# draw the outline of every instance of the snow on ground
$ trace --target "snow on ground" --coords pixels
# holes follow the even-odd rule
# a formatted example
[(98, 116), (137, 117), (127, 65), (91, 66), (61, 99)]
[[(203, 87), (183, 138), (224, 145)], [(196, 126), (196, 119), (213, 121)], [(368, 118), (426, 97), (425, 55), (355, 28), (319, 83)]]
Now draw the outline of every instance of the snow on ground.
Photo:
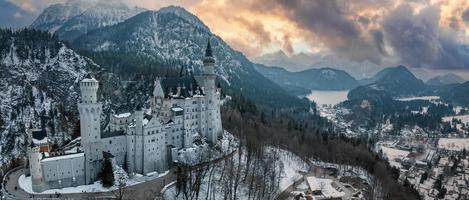
[(466, 110), (467, 110), (467, 108), (459, 106), (457, 106), (453, 108), (453, 111), (457, 114), (459, 115), (460, 113), (463, 109)]
[(462, 123), (469, 123), (469, 115), (460, 115), (458, 116), (452, 116), (444, 117), (441, 119), (445, 122), (450, 122), (454, 119), (461, 120)]
[(92, 184), (88, 185), (83, 185), (75, 187), (70, 187), (59, 189), (54, 189), (43, 191), (45, 192), (37, 193), (32, 191), (32, 185), (31, 178), (30, 176), (26, 177), (23, 173), (19, 178), (18, 182), (20, 187), (21, 188), (25, 191), (31, 194), (52, 194), (59, 193), (63, 194), (72, 193), (93, 192), (102, 192), (111, 191), (116, 189), (118, 188), (114, 187), (106, 188), (102, 186), (101, 182), (97, 181)]
[(463, 150), (464, 148), (468, 150), (469, 150), (469, 139), (467, 138), (440, 138), (438, 142), (438, 148), (444, 149), (448, 150), (459, 151)]
[(233, 135), (226, 131), (224, 131), (222, 137), (215, 146), (215, 148), (211, 148), (204, 140), (202, 144), (196, 145), (195, 144), (191, 147), (179, 150), (178, 155), (178, 161), (186, 164), (193, 165), (203, 162), (207, 161), (210, 159), (216, 159), (229, 154), (235, 151), (239, 144), (239, 142)]
[(24, 174), (19, 177), (18, 183), (21, 188), (28, 193), (33, 194), (54, 194), (58, 193), (62, 194), (79, 193), (87, 192), (88, 193), (113, 191), (117, 189), (120, 183), (123, 183), (126, 187), (135, 185), (146, 181), (153, 180), (160, 177), (167, 175), (168, 171), (157, 176), (139, 176), (137, 175), (129, 178), (126, 172), (119, 166), (114, 164), (113, 161), (113, 165), (114, 177), (115, 181), (114, 186), (108, 188), (104, 187), (100, 181), (97, 181), (92, 184), (88, 185), (82, 185), (75, 187), (68, 187), (60, 189), (52, 189), (44, 191), (40, 193), (37, 193), (32, 190), (32, 185), (31, 176), (24, 177), (26, 176)]
[(387, 147), (382, 146), (381, 149), (383, 153), (383, 154), (388, 160), (391, 165), (391, 166), (400, 167), (400, 163), (396, 162), (396, 159), (402, 159), (406, 157), (407, 157), (410, 152), (398, 149)]
[(420, 97), (416, 97), (400, 98), (396, 100), (402, 101), (406, 101), (421, 100), (431, 101), (434, 100), (438, 100), (441, 98), (438, 96), (418, 96)]
[[(443, 117), (442, 120), (444, 122), (449, 122), (451, 123), (453, 119), (460, 120), (461, 120), (462, 123), (465, 124), (469, 123), (469, 115), (461, 115), (457, 116), (451, 116)], [(462, 128), (462, 124), (458, 124), (460, 123), (456, 124), (456, 128), (459, 130), (463, 129)]]
[(307, 171), (309, 167), (308, 166), (303, 160), (292, 153), (288, 151), (284, 150), (280, 150), (279, 153), (280, 153), (279, 160), (283, 165), (283, 172), (282, 172), (279, 186), (279, 190), (282, 191), (286, 189), (296, 181), (302, 178), (304, 176), (299, 173), (301, 171)]
[[(296, 181), (302, 178), (301, 172), (308, 171), (309, 167), (302, 159), (292, 153), (288, 151), (272, 147), (269, 147), (264, 150), (267, 154), (275, 152), (278, 156), (276, 160), (275, 166), (277, 166), (277, 170), (281, 170), (280, 175), (279, 186), (275, 193), (277, 194), (287, 188), (291, 185)], [(206, 199), (207, 193), (209, 196), (213, 196), (223, 198), (223, 184), (220, 182), (219, 184), (213, 185), (210, 191), (208, 187), (209, 179), (208, 175), (204, 177), (201, 187), (199, 199)], [(180, 200), (184, 199), (183, 194), (177, 195), (175, 184), (171, 184), (170, 186), (165, 187), (164, 196), (166, 200)], [(241, 182), (237, 190), (238, 199), (247, 199), (248, 191), (248, 184), (243, 183)], [(213, 177), (214, 180), (218, 180), (222, 175), (223, 164), (223, 160), (213, 165), (212, 166), (214, 172)], [(238, 161), (236, 152), (233, 158), (235, 161), (235, 167)], [(246, 166), (246, 161), (243, 157), (241, 160), (242, 163), (241, 166)], [(243, 155), (245, 152), (243, 150)]]
[(339, 198), (344, 196), (345, 194), (344, 192), (340, 192), (336, 190), (332, 184), (334, 180), (328, 179), (317, 178), (313, 176), (309, 177), (307, 177), (307, 180), (308, 184), (312, 191), (321, 191), (322, 195), (318, 195), (318, 197), (333, 198)]
[(119, 118), (126, 118), (132, 115), (130, 114), (132, 113), (126, 112), (128, 113), (115, 114), (114, 117)]

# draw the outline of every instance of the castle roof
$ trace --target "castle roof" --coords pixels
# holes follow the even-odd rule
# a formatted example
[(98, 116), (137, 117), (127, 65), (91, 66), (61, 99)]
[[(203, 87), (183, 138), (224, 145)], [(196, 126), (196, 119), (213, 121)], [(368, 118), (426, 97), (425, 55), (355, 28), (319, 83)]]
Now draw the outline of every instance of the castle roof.
[(210, 39), (208, 39), (208, 40), (205, 52), (205, 57), (213, 57), (213, 53), (211, 48)]
[(90, 74), (92, 73), (88, 73), (81, 82), (99, 82)]
[(125, 135), (125, 134), (124, 130), (119, 130), (117, 131), (102, 131), (101, 136), (101, 138), (106, 138), (120, 136)]
[[(171, 77), (163, 79), (162, 80), (162, 86), (164, 89), (166, 98), (187, 98), (197, 94), (203, 95), (203, 92), (201, 88), (194, 77), (192, 76), (186, 76), (182, 77)], [(178, 93), (177, 88), (180, 87), (180, 91), (178, 95)]]

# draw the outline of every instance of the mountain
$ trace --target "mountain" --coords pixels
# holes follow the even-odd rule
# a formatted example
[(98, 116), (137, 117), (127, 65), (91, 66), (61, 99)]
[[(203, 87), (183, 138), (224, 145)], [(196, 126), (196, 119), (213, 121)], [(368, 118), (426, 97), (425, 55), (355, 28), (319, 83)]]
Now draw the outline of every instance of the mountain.
[(309, 69), (315, 69), (330, 68), (345, 71), (356, 79), (362, 79), (371, 77), (384, 68), (384, 67), (375, 64), (368, 61), (358, 62), (329, 55), (328, 56), (324, 56), (317, 54), (308, 54), (302, 53), (298, 54), (294, 54), (290, 56), (286, 55), (283, 51), (278, 51), (273, 53), (260, 56), (253, 59), (254, 62), (268, 66), (277, 66), (293, 72), (302, 71)]
[(384, 67), (375, 64), (371, 62), (367, 61), (358, 62), (347, 59), (340, 58), (335, 56), (325, 56), (318, 62), (310, 66), (310, 68), (320, 69), (321, 68), (331, 68), (345, 71), (352, 76), (357, 80), (371, 77), (384, 68)]
[(459, 84), (446, 85), (444, 88), (439, 90), (437, 94), (444, 100), (447, 102), (457, 105), (469, 107), (469, 81)]
[(126, 5), (118, 0), (104, 1), (100, 1), (70, 0), (65, 3), (59, 4), (55, 4), (45, 9), (33, 23), (32, 22), (31, 28), (47, 31), (51, 33), (57, 34), (60, 39), (70, 41), (92, 30), (102, 27), (116, 24), (125, 20), (145, 10), (144, 9), (138, 8), (130, 8)]
[(372, 78), (361, 80), (361, 84), (366, 86), (377, 90), (381, 90), (385, 91), (394, 97), (406, 96), (410, 96), (417, 95), (424, 92), (427, 88), (423, 81), (416, 78), (406, 67), (402, 66), (395, 67), (391, 67), (384, 69), (379, 72), (374, 76)]
[(461, 77), (452, 73), (448, 73), (448, 74), (437, 76), (428, 80), (425, 84), (437, 86), (445, 85), (456, 84), (465, 82), (465, 80)]
[(272, 53), (265, 54), (261, 56), (252, 59), (253, 62), (261, 64), (268, 66), (280, 66), (284, 67), (287, 71), (301, 71), (307, 69), (307, 67), (312, 65), (320, 60), (322, 56), (315, 54), (311, 54), (311, 55), (303, 53), (295, 54), (288, 56), (284, 51), (280, 50), (279, 51)]
[(298, 95), (304, 95), (308, 94), (313, 90), (346, 90), (351, 89), (359, 85), (358, 81), (345, 72), (340, 70), (330, 69), (332, 68), (314, 69), (310, 69), (298, 72), (290, 72), (282, 68), (278, 67), (268, 67), (261, 65), (256, 65), (256, 69), (263, 75), (271, 80), (285, 88), (285, 89)]
[(0, 130), (1, 163), (6, 162), (15, 156), (25, 151), (24, 144), (25, 129), (30, 121), (32, 126), (37, 128), (46, 127), (59, 137), (61, 133), (70, 133), (74, 131), (76, 119), (74, 114), (78, 95), (78, 82), (88, 71), (99, 71), (99, 67), (90, 60), (79, 55), (46, 33), (33, 30), (23, 30), (16, 32), (0, 29)]
[[(101, 66), (111, 68), (119, 67), (120, 70), (130, 71), (144, 65), (159, 66), (179, 69), (183, 72), (188, 73), (200, 74), (203, 66), (202, 59), (208, 38), (211, 42), (214, 55), (217, 60), (216, 72), (220, 78), (219, 82), (229, 88), (228, 92), (233, 92), (244, 95), (255, 101), (275, 106), (306, 105), (303, 101), (294, 96), (289, 94), (276, 84), (264, 77), (254, 69), (254, 65), (242, 54), (234, 50), (219, 37), (212, 34), (208, 27), (196, 17), (181, 7), (170, 6), (156, 11), (149, 11), (143, 12), (119, 24), (103, 27), (89, 32), (73, 41), (72, 45), (76, 50), (87, 51), (91, 58), (101, 59), (102, 62), (97, 61)], [(129, 65), (119, 63), (109, 63), (121, 58), (132, 59), (132, 62), (125, 62)]]

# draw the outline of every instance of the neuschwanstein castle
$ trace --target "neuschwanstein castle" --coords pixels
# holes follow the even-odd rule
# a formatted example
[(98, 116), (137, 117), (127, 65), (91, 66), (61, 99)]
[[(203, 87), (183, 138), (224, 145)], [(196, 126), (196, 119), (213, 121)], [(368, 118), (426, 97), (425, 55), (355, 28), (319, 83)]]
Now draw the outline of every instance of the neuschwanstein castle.
[[(209, 42), (205, 53), (203, 75), (195, 77), (157, 79), (151, 99), (151, 113), (144, 113), (140, 107), (132, 113), (112, 114), (108, 123), (103, 128), (101, 125), (102, 103), (97, 101), (98, 81), (90, 75), (86, 76), (80, 83), (81, 97), (78, 107), (80, 120), (81, 138), (80, 150), (74, 153), (57, 156), (47, 156), (39, 145), (33, 145), (29, 150), (29, 166), (32, 182), (32, 187), (35, 192), (39, 192), (50, 189), (61, 188), (93, 183), (97, 180), (103, 158), (107, 156), (113, 157), (118, 165), (122, 166), (126, 163), (129, 173), (147, 174), (153, 172), (161, 173), (169, 169), (171, 163), (177, 155), (178, 150), (192, 146), (194, 136), (199, 135), (205, 137), (209, 143), (215, 143), (223, 133), (220, 114), (220, 92), (215, 86), (216, 75), (214, 70), (215, 62)], [(171, 87), (165, 94), (162, 86), (162, 82)]]

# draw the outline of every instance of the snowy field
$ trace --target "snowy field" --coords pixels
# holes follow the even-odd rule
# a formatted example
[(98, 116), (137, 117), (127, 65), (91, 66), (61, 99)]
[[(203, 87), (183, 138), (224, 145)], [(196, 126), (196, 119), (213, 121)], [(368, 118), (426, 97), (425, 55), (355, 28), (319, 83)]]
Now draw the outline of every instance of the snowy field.
[(422, 100), (431, 101), (438, 100), (441, 98), (438, 96), (418, 96), (420, 97), (415, 97), (401, 98), (396, 100), (403, 101), (409, 101), (418, 100)]
[(347, 100), (347, 95), (349, 91), (347, 90), (345, 91), (313, 91), (306, 97), (311, 101), (312, 101), (316, 102), (318, 106), (324, 105), (328, 105), (330, 104), (335, 105), (344, 101)]
[(460, 151), (464, 149), (469, 150), (469, 139), (467, 138), (440, 138), (438, 142), (438, 148), (456, 151)]
[[(442, 120), (444, 122), (449, 122), (451, 123), (453, 119), (461, 120), (462, 123), (465, 124), (469, 123), (469, 115), (460, 115), (458, 116), (453, 116), (443, 117)], [(462, 124), (456, 124), (456, 128), (459, 130), (463, 129), (462, 128)]]
[(302, 178), (303, 176), (298, 172), (301, 171), (307, 171), (308, 169), (308, 165), (302, 160), (298, 157), (285, 150), (280, 150), (280, 157), (279, 162), (282, 163), (283, 167), (283, 171), (281, 175), (279, 187), (279, 191), (282, 191), (286, 189), (296, 181)]
[(388, 160), (391, 165), (392, 166), (396, 167), (400, 167), (401, 166), (400, 163), (396, 162), (396, 159), (402, 159), (406, 157), (407, 157), (410, 152), (393, 148), (387, 147), (382, 146), (381, 149), (383, 153), (383, 154)]
[(467, 124), (465, 123), (469, 123), (469, 115), (461, 115), (459, 116), (452, 116), (444, 117), (441, 119), (445, 122), (450, 122), (454, 119), (461, 120), (461, 122)]

